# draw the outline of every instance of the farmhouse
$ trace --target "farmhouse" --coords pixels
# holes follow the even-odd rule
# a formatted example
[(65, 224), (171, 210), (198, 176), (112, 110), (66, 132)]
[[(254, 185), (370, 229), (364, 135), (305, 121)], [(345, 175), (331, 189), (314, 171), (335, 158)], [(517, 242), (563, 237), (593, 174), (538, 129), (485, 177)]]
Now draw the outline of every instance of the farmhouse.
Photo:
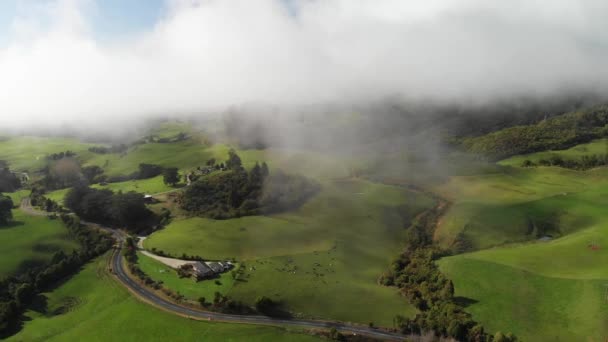
[(211, 277), (215, 275), (215, 273), (206, 263), (202, 263), (202, 262), (197, 261), (191, 263), (192, 267), (193, 275), (198, 279), (202, 279)]
[(221, 273), (230, 269), (230, 267), (227, 263), (212, 261), (208, 262), (205, 263), (206, 265), (216, 273)]

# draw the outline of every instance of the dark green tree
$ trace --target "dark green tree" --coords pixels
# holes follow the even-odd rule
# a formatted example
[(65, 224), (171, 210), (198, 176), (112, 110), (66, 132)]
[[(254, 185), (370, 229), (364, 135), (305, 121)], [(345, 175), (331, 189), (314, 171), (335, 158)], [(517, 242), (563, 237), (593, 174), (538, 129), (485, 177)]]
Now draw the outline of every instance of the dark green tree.
[(173, 167), (172, 168), (168, 168), (164, 169), (163, 174), (163, 179), (164, 183), (173, 186), (179, 182), (179, 176), (178, 169)]
[(268, 177), (270, 173), (268, 166), (266, 163), (267, 162), (263, 162), (261, 166), (261, 170), (262, 178), (264, 179)]
[(14, 204), (11, 198), (0, 194), (0, 225), (6, 225), (11, 219), (12, 221), (12, 209), (14, 205)]
[(230, 149), (228, 153), (229, 155), (228, 159), (226, 162), (226, 167), (231, 170), (238, 170), (242, 169), (242, 162), (240, 158), (236, 153), (235, 149)]

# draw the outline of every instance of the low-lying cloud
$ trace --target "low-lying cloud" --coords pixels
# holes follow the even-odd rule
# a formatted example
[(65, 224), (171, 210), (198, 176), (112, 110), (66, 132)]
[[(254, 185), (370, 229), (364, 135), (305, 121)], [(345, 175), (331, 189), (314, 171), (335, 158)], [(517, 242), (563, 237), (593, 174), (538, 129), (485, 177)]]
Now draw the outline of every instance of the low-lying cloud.
[(507, 1), (463, 0), (404, 1), (396, 0), (291, 0), (288, 7), (283, 0), (174, 0), (169, 2), (167, 14), (153, 28), (139, 34), (101, 41), (95, 39), (88, 22), (86, 9), (91, 1), (57, 0), (41, 7), (34, 13), (14, 18), (12, 37), (0, 49), (0, 127), (16, 127), (35, 124), (60, 125), (66, 122), (87, 125), (108, 122), (107, 127), (116, 127), (115, 120), (218, 110), (246, 103), (264, 103), (286, 107), (322, 103), (363, 103), (387, 97), (417, 99), (483, 101), (499, 97), (550, 95), (569, 90), (603, 92), (608, 89), (608, 2), (597, 0), (517, 0)]

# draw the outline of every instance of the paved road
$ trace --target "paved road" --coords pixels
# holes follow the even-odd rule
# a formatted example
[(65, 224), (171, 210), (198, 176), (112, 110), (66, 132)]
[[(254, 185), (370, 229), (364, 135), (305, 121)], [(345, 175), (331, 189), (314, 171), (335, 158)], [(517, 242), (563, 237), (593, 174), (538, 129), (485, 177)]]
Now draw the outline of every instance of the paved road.
[(333, 327), (342, 332), (347, 333), (353, 333), (389, 341), (402, 341), (406, 338), (403, 335), (378, 329), (361, 326), (356, 326), (343, 323), (322, 321), (281, 319), (264, 316), (254, 315), (235, 315), (212, 312), (199, 311), (191, 308), (179, 305), (162, 298), (143, 285), (131, 279), (126, 273), (123, 266), (120, 248), (113, 253), (111, 261), (113, 272), (121, 283), (132, 291), (138, 296), (148, 302), (158, 307), (177, 314), (197, 319), (237, 323), (272, 325), (287, 325), (305, 328), (314, 328), (329, 329)]

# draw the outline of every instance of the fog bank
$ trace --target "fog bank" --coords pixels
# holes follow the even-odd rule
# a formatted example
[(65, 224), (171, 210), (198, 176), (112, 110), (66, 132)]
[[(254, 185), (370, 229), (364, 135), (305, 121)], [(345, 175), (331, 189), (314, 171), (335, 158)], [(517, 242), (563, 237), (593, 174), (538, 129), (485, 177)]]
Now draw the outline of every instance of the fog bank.
[(33, 126), (58, 127), (65, 126), (117, 130), (144, 118), (221, 111), (235, 105), (262, 103), (285, 108), (328, 103), (340, 105), (372, 103), (386, 98), (413, 101), (480, 103), (513, 97), (540, 97), (572, 92), (605, 93), (608, 88), (608, 3), (604, 1), (527, 0), (499, 1), (467, 0), (400, 1), (396, 0), (291, 0), (289, 7), (281, 0), (172, 0), (162, 20), (146, 32), (102, 42), (96, 40), (88, 21), (92, 1), (56, 0), (15, 18), (9, 42), (0, 48), (0, 128)]

